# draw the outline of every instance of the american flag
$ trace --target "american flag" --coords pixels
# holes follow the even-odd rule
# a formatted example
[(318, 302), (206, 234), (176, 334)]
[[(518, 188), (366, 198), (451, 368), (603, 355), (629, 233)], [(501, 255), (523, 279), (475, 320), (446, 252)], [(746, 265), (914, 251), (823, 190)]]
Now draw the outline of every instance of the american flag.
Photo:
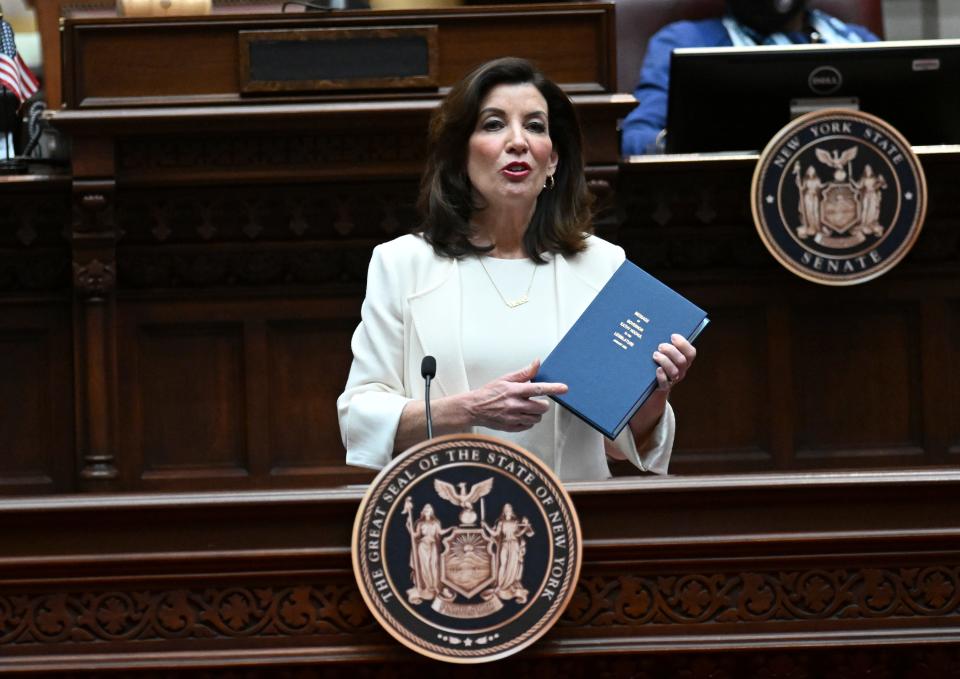
[(17, 51), (12, 26), (6, 21), (0, 18), (0, 86), (7, 88), (22, 102), (34, 94), (39, 89), (39, 82)]

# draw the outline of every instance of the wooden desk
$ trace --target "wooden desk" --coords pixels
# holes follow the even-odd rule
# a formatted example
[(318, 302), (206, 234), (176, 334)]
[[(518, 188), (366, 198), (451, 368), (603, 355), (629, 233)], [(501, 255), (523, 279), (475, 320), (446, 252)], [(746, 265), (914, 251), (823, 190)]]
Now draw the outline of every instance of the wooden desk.
[(929, 207), (925, 225), (911, 253), (893, 271), (869, 283), (842, 289), (815, 285), (789, 274), (767, 253), (752, 224), (748, 191), (757, 156), (664, 156), (633, 159), (620, 167), (618, 196), (625, 219), (614, 234), (635, 262), (666, 279), (709, 311), (713, 322), (698, 342), (702, 358), (672, 400), (678, 414), (677, 452), (672, 468), (675, 472), (957, 465), (960, 452), (960, 418), (955, 417), (960, 388), (952, 376), (960, 373), (960, 213), (950, 185), (960, 168), (957, 147), (917, 148), (929, 183)]
[[(362, 171), (343, 179), (310, 160), (293, 166), (304, 175), (276, 184), (265, 179), (275, 167), (265, 148), (230, 147), (226, 132), (207, 157), (221, 159), (202, 173), (178, 140), (124, 138), (132, 151), (118, 155), (129, 176), (144, 177), (107, 194), (111, 228), (119, 234), (106, 249), (114, 261), (115, 308), (104, 332), (117, 357), (109, 362), (113, 397), (115, 489), (253, 488), (333, 484), (369, 477), (345, 466), (333, 407), (350, 363), (349, 338), (357, 320), (369, 250), (411, 223), (414, 176), (373, 179)], [(617, 187), (621, 218), (603, 220), (600, 231), (626, 248), (630, 257), (708, 308), (715, 322), (701, 339), (698, 367), (673, 397), (679, 425), (672, 471), (681, 473), (956, 465), (960, 434), (956, 413), (960, 343), (957, 207), (951, 192), (960, 161), (959, 149), (920, 149), (931, 192), (927, 222), (913, 252), (892, 273), (851, 289), (822, 288), (790, 276), (765, 252), (750, 223), (747, 194), (753, 159), (646, 160), (621, 166)], [(96, 216), (98, 183), (62, 177), (0, 182), (0, 194), (10, 207), (2, 234), (3, 374), (5, 487), (11, 492), (61, 492), (83, 487), (81, 446), (92, 410), (75, 405), (100, 396), (88, 382), (82, 342), (89, 326), (76, 320), (85, 298), (74, 290), (96, 289), (97, 276), (83, 273), (89, 232), (65, 232), (74, 203)], [(251, 159), (244, 184), (226, 184), (230, 164), (242, 150)], [(185, 183), (155, 181), (166, 157), (177, 173), (194, 172)], [(276, 138), (297, 139), (298, 131), (283, 131), (283, 111), (268, 119)], [(120, 118), (107, 119), (102, 127), (121, 126)]]
[[(61, 21), (68, 17), (94, 17), (105, 18), (117, 16), (117, 0), (25, 0), (26, 4), (32, 8), (36, 15), (38, 31), (40, 35), (43, 60), (43, 67), (45, 98), (50, 109), (58, 109), (63, 105), (62, 90), (62, 80)], [(280, 13), (282, 3), (259, 0), (213, 0), (213, 12), (219, 14)], [(303, 10), (293, 5), (287, 9), (292, 13)]]
[(253, 677), (405, 676), (448, 677), (455, 670), (474, 676), (633, 676), (655, 679), (686, 677), (805, 677), (930, 679), (945, 677), (960, 659), (960, 476), (955, 469), (930, 471), (654, 478), (569, 486), (584, 530), (584, 562), (574, 599), (552, 632), (514, 658), (478, 668), (455, 668), (417, 657), (377, 628), (357, 591), (349, 560), (350, 529), (362, 492), (357, 488), (272, 492), (75, 496), (0, 501), (0, 671), (30, 671), (49, 677), (59, 670), (157, 670), (146, 676)]
[(241, 37), (244, 32), (259, 31), (426, 27), (436, 30), (437, 83), (441, 93), (479, 63), (508, 54), (532, 59), (568, 93), (616, 93), (616, 65), (613, 56), (613, 3), (569, 3), (464, 7), (421, 11), (344, 11), (332, 13), (260, 14), (151, 19), (117, 18), (67, 20), (64, 32), (64, 103), (71, 109), (93, 109), (146, 106), (212, 105), (346, 100), (402, 101), (438, 98), (436, 90), (337, 94), (323, 91), (277, 94), (244, 94), (241, 78)]

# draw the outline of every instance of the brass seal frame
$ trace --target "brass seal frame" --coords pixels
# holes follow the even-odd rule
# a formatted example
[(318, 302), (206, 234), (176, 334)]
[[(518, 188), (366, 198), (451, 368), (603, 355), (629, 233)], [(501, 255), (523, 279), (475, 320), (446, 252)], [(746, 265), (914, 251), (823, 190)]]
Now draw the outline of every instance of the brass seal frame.
[(849, 286), (872, 280), (896, 266), (911, 249), (921, 230), (926, 212), (927, 188), (924, 174), (918, 159), (906, 139), (888, 123), (868, 113), (843, 109), (825, 109), (801, 115), (783, 128), (770, 140), (758, 159), (751, 186), (751, 206), (755, 227), (766, 248), (787, 270), (809, 281), (830, 286)]
[(508, 657), (539, 640), (561, 616), (574, 594), (582, 559), (582, 537), (574, 505), (560, 481), (543, 462), (519, 446), (490, 436), (465, 434), (439, 436), (408, 449), (384, 468), (370, 485), (358, 509), (352, 537), (352, 565), (362, 597), (378, 623), (400, 643), (427, 657), (453, 663), (481, 663)]

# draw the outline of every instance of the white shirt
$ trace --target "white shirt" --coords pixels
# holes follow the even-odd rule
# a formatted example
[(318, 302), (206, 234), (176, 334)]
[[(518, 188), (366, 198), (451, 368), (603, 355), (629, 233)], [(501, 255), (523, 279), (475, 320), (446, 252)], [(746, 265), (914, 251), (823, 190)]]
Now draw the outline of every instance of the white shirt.
[[(535, 358), (544, 360), (559, 340), (559, 316), (555, 302), (557, 296), (553, 258), (549, 257), (548, 264), (537, 265), (530, 259), (502, 259), (484, 256), (482, 261), (476, 257), (465, 257), (460, 265), (462, 308), (461, 333), (463, 357), (470, 389), (476, 389), (499, 377), (530, 365)], [(556, 404), (548, 398), (543, 399), (551, 405), (539, 423), (526, 431), (509, 432), (474, 426), (474, 433), (486, 434), (513, 442), (534, 454), (552, 468), (556, 468)], [(500, 296), (512, 301), (525, 295), (529, 298), (527, 303), (510, 308)], [(503, 332), (491, 333), (490, 328), (501, 328)]]

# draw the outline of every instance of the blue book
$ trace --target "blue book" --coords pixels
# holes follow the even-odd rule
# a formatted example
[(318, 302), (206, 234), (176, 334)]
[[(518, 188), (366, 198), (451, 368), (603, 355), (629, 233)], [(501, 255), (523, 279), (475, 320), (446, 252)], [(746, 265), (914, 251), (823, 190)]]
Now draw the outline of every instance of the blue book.
[(550, 397), (609, 438), (614, 439), (656, 388), (656, 365), (651, 356), (661, 343), (669, 343), (672, 333), (681, 334), (692, 343), (709, 321), (704, 311), (629, 261), (625, 260), (545, 360), (533, 381), (566, 383), (570, 390), (565, 394)]

